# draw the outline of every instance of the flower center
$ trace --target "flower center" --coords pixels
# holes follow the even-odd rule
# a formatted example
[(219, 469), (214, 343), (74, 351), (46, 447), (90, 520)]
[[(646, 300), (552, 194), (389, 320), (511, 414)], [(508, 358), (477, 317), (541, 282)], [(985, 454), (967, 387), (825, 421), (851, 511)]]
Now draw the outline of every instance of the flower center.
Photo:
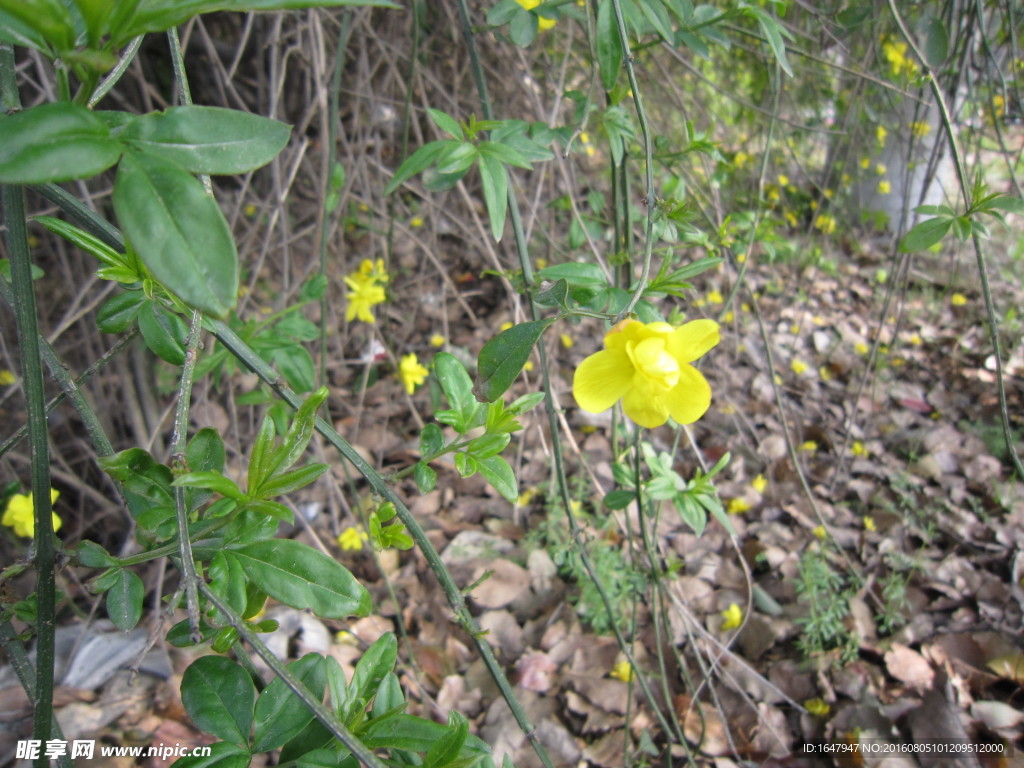
[(665, 350), (665, 343), (663, 339), (655, 337), (646, 339), (629, 347), (629, 354), (636, 370), (640, 373), (652, 384), (664, 391), (670, 390), (678, 383), (680, 372), (678, 361)]

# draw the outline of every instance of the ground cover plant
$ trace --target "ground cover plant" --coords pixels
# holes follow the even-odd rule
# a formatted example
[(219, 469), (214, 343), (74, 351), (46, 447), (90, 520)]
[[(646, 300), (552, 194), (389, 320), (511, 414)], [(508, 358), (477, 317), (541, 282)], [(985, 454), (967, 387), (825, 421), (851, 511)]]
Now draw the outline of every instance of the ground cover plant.
[(76, 1), (0, 2), (0, 167), (4, 219), (1, 478), (4, 758), (70, 764), (76, 743), (209, 745), (208, 755), (158, 754), (145, 764), (216, 765), (744, 765), (832, 760), (825, 747), (919, 754), (942, 747), (975, 762), (1000, 759), (1020, 744), (1024, 585), (1020, 303), (1021, 19), (1013, 5), (848, 3), (812, 10), (798, 4), (664, 0), (500, 0), (495, 3)]

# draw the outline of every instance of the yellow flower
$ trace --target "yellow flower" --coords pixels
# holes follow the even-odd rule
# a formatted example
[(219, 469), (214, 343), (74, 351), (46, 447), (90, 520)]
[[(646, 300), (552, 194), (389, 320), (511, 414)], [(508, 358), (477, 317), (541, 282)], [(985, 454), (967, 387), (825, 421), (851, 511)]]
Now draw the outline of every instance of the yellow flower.
[(780, 187), (787, 187), (789, 184), (789, 178), (784, 174), (779, 174), (777, 177), (777, 181)]
[(723, 317), (723, 322), (728, 323), (732, 323), (735, 318), (735, 314), (733, 310), (729, 310)]
[(423, 226), (424, 222), (423, 217), (415, 216), (410, 221), (410, 226), (413, 228), (419, 228)]
[(16, 381), (16, 377), (10, 370), (4, 369), (0, 369), (0, 386), (8, 386), (12, 384)]
[(860, 168), (867, 170), (870, 166), (870, 160), (867, 156), (860, 158)]
[(446, 341), (445, 337), (440, 334), (435, 334), (431, 337), (430, 342), (431, 346), (438, 348), (445, 346)]
[(887, 173), (887, 166), (882, 163), (877, 163), (875, 167), (875, 171), (876, 175), (883, 176)]
[(807, 370), (808, 366), (806, 363), (798, 359), (794, 359), (790, 365), (791, 370), (796, 374), (799, 375), (803, 373)]
[(745, 263), (747, 259), (747, 253), (740, 253), (736, 255), (736, 261), (741, 264)]
[(885, 127), (879, 124), (876, 128), (876, 139), (879, 144), (884, 144), (887, 136), (887, 131)]
[(806, 441), (799, 446), (799, 450), (803, 452), (813, 453), (818, 449), (818, 445), (816, 441), (810, 440), (811, 441)]
[(254, 204), (250, 203), (244, 207), (243, 212), (246, 217), (251, 218), (257, 214), (257, 208)]
[(751, 482), (751, 486), (759, 493), (763, 493), (767, 486), (768, 482), (763, 474), (758, 474)]
[(721, 612), (724, 619), (721, 629), (724, 631), (735, 629), (741, 626), (743, 621), (743, 612), (737, 603), (731, 603), (727, 609)]
[(888, 195), (891, 191), (891, 183), (887, 180), (884, 179), (879, 182), (877, 186), (877, 190), (880, 195)]
[(363, 547), (363, 543), (369, 539), (367, 533), (353, 526), (347, 528), (337, 537), (337, 541), (343, 551), (360, 551)]
[(679, 424), (692, 424), (708, 410), (712, 389), (702, 374), (690, 364), (714, 347), (720, 340), (718, 323), (707, 319), (694, 320), (677, 328), (663, 322), (645, 324), (628, 318), (612, 328), (604, 337), (605, 349), (587, 357), (574, 372), (573, 395), (582, 410), (598, 414), (610, 408), (621, 398), (625, 415), (641, 426), (651, 428), (663, 425), (670, 416)]
[[(546, 31), (552, 28), (556, 25), (556, 20), (537, 15), (538, 21), (538, 28), (541, 32)], [(517, 0), (518, 4), (525, 9), (529, 11), (534, 9), (541, 5), (541, 0)]]
[(1005, 98), (1000, 94), (995, 94), (992, 99), (993, 110), (997, 118), (1002, 117), (1005, 111)]
[(521, 507), (525, 507), (529, 505), (537, 492), (537, 488), (527, 488), (517, 496), (516, 506)]
[(527, 372), (532, 372), (534, 369), (534, 363), (529, 360), (523, 365), (523, 370)]
[(830, 705), (820, 698), (814, 698), (805, 701), (804, 706), (808, 713), (816, 717), (824, 717), (828, 715), (830, 711)]
[(966, 297), (962, 294), (958, 293), (954, 293), (951, 297), (950, 301), (953, 306), (962, 306), (966, 305), (968, 301)]
[(499, 330), (501, 331), (505, 331), (513, 327), (514, 323), (510, 322), (511, 321), (506, 321), (500, 325)]
[(574, 346), (574, 342), (573, 338), (569, 335), (564, 333), (560, 335), (560, 343), (564, 348), (569, 349)]
[(416, 386), (423, 384), (429, 372), (425, 367), (420, 364), (415, 353), (411, 353), (402, 357), (399, 368), (399, 377), (407, 393), (411, 395), (415, 390)]
[[(34, 537), (34, 506), (31, 492), (27, 495), (16, 494), (10, 498), (5, 511), (0, 521), (3, 525), (11, 527), (16, 535), (23, 537), (30, 538)], [(57, 514), (52, 513), (53, 530), (58, 531), (63, 523)], [(50, 488), (51, 505), (56, 501), (60, 494), (57, 490)]]
[(856, 457), (865, 457), (868, 455), (868, 451), (865, 446), (863, 442), (859, 441), (854, 441), (851, 447), (852, 454)]
[(741, 514), (751, 509), (752, 505), (743, 498), (738, 497), (732, 499), (728, 502), (727, 509), (728, 514)]
[(921, 346), (923, 343), (923, 339), (918, 333), (914, 333), (909, 340), (912, 345), (917, 346)]
[(854, 346), (856, 352), (861, 355), (866, 355), (870, 352), (870, 347), (866, 343), (862, 342), (857, 342)]
[(811, 530), (813, 535), (820, 540), (823, 540), (828, 536), (824, 526), (820, 525)]
[(627, 660), (623, 660), (615, 663), (609, 675), (614, 678), (629, 683), (633, 677), (633, 668)]
[(386, 284), (389, 280), (389, 276), (386, 270), (383, 258), (373, 261), (369, 259), (365, 259), (360, 263), (359, 275), (367, 279)]
[(721, 293), (717, 290), (711, 290), (707, 295), (707, 300), (709, 304), (716, 305), (720, 305), (724, 303), (724, 299)]
[(346, 296), (348, 304), (346, 311), (346, 321), (350, 322), (354, 319), (373, 324), (376, 320), (370, 310), (374, 306), (385, 301), (386, 297), (384, 289), (374, 280), (357, 273), (357, 274), (345, 277), (345, 281), (351, 290)]
[(750, 155), (741, 150), (734, 154), (733, 163), (736, 168), (742, 168), (748, 164), (752, 158)]
[(820, 378), (824, 381), (830, 381), (832, 377), (831, 372), (828, 367), (823, 365), (819, 367), (819, 371), (818, 371)]
[(910, 126), (913, 136), (920, 138), (929, 134), (931, 130), (931, 127), (929, 123), (922, 121), (915, 121), (910, 124)]
[(874, 518), (870, 516), (865, 516), (863, 519), (864, 526), (866, 530), (872, 532), (877, 531), (877, 527)]
[(828, 214), (823, 213), (818, 215), (813, 226), (826, 235), (830, 235), (836, 230), (836, 221), (834, 217)]

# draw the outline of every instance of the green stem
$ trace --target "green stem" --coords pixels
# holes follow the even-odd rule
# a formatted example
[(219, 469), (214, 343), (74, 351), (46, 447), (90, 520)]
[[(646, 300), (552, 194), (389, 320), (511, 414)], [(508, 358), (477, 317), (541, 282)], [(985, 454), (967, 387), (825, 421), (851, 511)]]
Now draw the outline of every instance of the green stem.
[[(33, 738), (42, 741), (50, 739), (53, 717), (56, 547), (52, 518), (46, 404), (41, 357), (38, 342), (39, 334), (26, 224), (23, 188), (19, 186), (3, 185), (1, 193), (13, 290), (17, 336), (21, 357), (31, 461), (31, 484), (35, 521), (34, 537), (37, 605), (36, 687), (33, 699)], [(13, 47), (0, 43), (0, 95), (5, 109), (16, 109), (20, 106), (17, 93)], [(44, 753), (35, 761), (38, 768), (46, 768), (49, 762)]]
[(336, 715), (323, 704), (319, 697), (314, 696), (305, 686), (263, 642), (249, 624), (216, 595), (205, 583), (201, 583), (200, 587), (205, 597), (227, 618), (228, 622), (285, 684), (329, 731), (350, 750), (352, 754), (361, 764), (370, 768), (387, 768), (386, 764), (349, 731)]
[[(175, 472), (187, 472), (186, 449), (192, 387), (198, 353), (199, 341), (202, 330), (201, 313), (193, 310), (184, 363), (182, 369), (174, 425), (171, 453), (171, 463)], [(178, 535), (179, 553), (186, 597), (186, 603), (192, 642), (198, 644), (202, 641), (199, 626), (199, 605), (196, 587), (197, 578), (188, 528), (189, 511), (186, 505), (186, 487), (174, 486), (174, 496)]]
[[(990, 341), (995, 359), (997, 386), (1001, 420), (1004, 440), (1012, 462), (1019, 477), (1024, 480), (1024, 467), (1018, 454), (1009, 415), (1005, 385), (1005, 377), (998, 331), (999, 325), (989, 282), (986, 258), (980, 239), (976, 233), (972, 232), (972, 240), (985, 304)], [(900, 13), (893, 0), (887, 0), (890, 11), (904, 39), (920, 63), (939, 108), (944, 129), (953, 158), (962, 195), (968, 212), (973, 208), (974, 203), (965, 163), (954, 132), (952, 119), (943, 93), (933, 70), (907, 29)]]

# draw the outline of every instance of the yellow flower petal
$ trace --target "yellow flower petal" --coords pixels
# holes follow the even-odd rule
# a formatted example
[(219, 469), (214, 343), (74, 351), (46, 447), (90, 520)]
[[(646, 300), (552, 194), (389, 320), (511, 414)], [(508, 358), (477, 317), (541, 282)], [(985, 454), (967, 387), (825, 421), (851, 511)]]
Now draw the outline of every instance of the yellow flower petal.
[(690, 424), (700, 419), (709, 408), (712, 394), (710, 385), (702, 374), (694, 367), (687, 365), (680, 366), (678, 383), (665, 396), (665, 403), (672, 418), (680, 425)]
[(626, 416), (639, 425), (648, 428), (654, 428), (665, 424), (669, 415), (669, 410), (661, 397), (646, 391), (642, 387), (634, 386), (626, 392), (622, 399), (624, 409)]
[(737, 603), (731, 603), (727, 609), (721, 612), (724, 619), (721, 629), (727, 631), (741, 627), (743, 620), (743, 612)]
[(668, 341), (667, 350), (681, 363), (689, 363), (702, 356), (720, 342), (719, 324), (711, 319), (700, 319), (686, 323), (673, 331)]
[(759, 493), (763, 493), (767, 486), (768, 482), (763, 474), (758, 474), (751, 482), (752, 487)]
[(634, 369), (624, 351), (607, 349), (588, 356), (575, 370), (573, 382), (573, 393), (577, 403), (582, 410), (592, 413), (600, 413), (612, 407), (616, 401), (624, 396), (632, 384)]

